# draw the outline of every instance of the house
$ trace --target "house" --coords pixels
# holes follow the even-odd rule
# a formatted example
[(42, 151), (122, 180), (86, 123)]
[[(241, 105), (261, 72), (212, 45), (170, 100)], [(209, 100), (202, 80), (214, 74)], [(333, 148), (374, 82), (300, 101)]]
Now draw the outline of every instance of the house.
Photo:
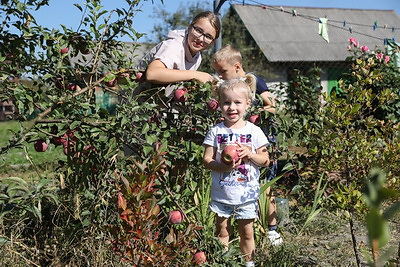
[[(349, 38), (353, 37), (357, 39), (361, 46), (366, 45), (371, 50), (380, 49), (385, 52), (388, 42), (393, 43), (400, 38), (400, 17), (392, 10), (377, 10), (303, 7), (283, 6), (247, 5), (234, 4), (228, 13), (233, 12), (232, 16), (237, 16), (237, 22), (244, 25), (265, 57), (272, 73), (266, 77), (267, 83), (271, 87), (282, 82), (288, 81), (288, 75), (290, 68), (308, 68), (312, 66), (318, 66), (322, 71), (321, 78), (324, 91), (330, 91), (337, 83), (337, 79), (346, 65), (346, 58), (351, 55), (347, 48), (349, 44)], [(319, 29), (327, 29), (320, 34)], [(326, 32), (327, 38), (323, 38)], [(326, 24), (322, 23), (326, 20)]]

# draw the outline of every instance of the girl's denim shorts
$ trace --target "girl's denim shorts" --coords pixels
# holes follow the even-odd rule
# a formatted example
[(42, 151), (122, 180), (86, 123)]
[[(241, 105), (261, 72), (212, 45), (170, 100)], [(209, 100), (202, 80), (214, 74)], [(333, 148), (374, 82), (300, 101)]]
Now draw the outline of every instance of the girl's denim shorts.
[(231, 205), (211, 200), (211, 202), (209, 206), (211, 210), (212, 211), (218, 215), (219, 217), (230, 218), (231, 216), (235, 219), (254, 219), (258, 218), (258, 203), (257, 201), (253, 201), (238, 205)]

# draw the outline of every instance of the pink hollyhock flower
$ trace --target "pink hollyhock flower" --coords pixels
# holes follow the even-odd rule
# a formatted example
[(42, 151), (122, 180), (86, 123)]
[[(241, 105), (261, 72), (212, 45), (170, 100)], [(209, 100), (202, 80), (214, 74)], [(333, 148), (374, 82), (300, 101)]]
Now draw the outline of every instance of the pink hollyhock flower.
[(361, 47), (361, 51), (364, 52), (370, 51), (369, 50), (368, 46), (365, 46), (365, 45)]
[(384, 59), (384, 63), (386, 63), (390, 61), (390, 57), (389, 56), (385, 56)]
[(352, 37), (349, 39), (350, 44), (356, 47), (358, 46), (358, 42), (357, 42), (356, 38)]
[(378, 53), (377, 55), (376, 53), (376, 57), (379, 61), (380, 60), (383, 58), (383, 54), (382, 53)]
[(350, 46), (349, 44), (347, 47), (348, 50), (351, 50), (352, 48), (351, 44)]

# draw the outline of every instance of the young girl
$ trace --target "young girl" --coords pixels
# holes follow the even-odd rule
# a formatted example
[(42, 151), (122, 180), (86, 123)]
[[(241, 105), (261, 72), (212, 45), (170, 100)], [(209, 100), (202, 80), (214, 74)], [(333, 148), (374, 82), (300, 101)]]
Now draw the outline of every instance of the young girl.
[(219, 36), (221, 28), (219, 18), (212, 11), (206, 11), (197, 15), (189, 25), (187, 30), (178, 30), (170, 31), (167, 38), (152, 49), (141, 61), (138, 66), (139, 69), (146, 69), (145, 77), (148, 82), (159, 84), (166, 84), (194, 79), (204, 83), (212, 80), (212, 76), (208, 73), (197, 71), (201, 61), (201, 56), (200, 52), (210, 47)]
[[(221, 79), (225, 80), (237, 78), (245, 77), (246, 73), (242, 64), (242, 56), (239, 50), (229, 44), (226, 45), (214, 54), (212, 62), (212, 66), (216, 71)], [(268, 238), (272, 245), (279, 245), (283, 243), (283, 238), (277, 230), (276, 202), (274, 197), (271, 192), (270, 188), (269, 186), (265, 192), (270, 204), (268, 210)], [(264, 80), (260, 77), (256, 76), (257, 81), (256, 94), (261, 96), (263, 103), (263, 108), (268, 112), (275, 113), (276, 105), (274, 96), (271, 93)], [(272, 146), (272, 151), (276, 150), (277, 135), (275, 131), (271, 131), (270, 127), (263, 130), (267, 135), (269, 141)], [(278, 166), (278, 161), (274, 159), (267, 175), (267, 182), (268, 182), (275, 178)], [(274, 124), (271, 120), (270, 124)]]
[[(253, 260), (255, 249), (253, 222), (258, 215), (258, 202), (260, 187), (258, 179), (260, 174), (259, 167), (269, 166), (269, 155), (267, 149), (268, 139), (260, 128), (244, 119), (247, 110), (250, 106), (254, 96), (254, 87), (250, 88), (249, 84), (255, 85), (255, 76), (247, 75), (245, 79), (235, 79), (227, 80), (219, 86), (216, 93), (220, 106), (224, 121), (212, 127), (207, 134), (203, 143), (205, 149), (203, 161), (206, 168), (211, 169), (212, 180), (210, 209), (216, 213), (216, 234), (220, 241), (228, 248), (231, 229), (230, 217), (237, 219), (238, 231), (240, 238), (240, 247), (246, 262), (246, 266), (254, 266)], [(237, 145), (238, 160), (228, 164), (221, 162), (221, 153), (227, 145)]]

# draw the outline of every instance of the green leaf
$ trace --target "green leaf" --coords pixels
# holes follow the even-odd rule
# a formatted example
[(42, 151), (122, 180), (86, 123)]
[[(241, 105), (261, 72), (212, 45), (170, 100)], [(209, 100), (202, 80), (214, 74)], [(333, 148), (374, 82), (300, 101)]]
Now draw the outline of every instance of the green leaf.
[(148, 145), (144, 145), (143, 148), (144, 154), (147, 155), (155, 149), (153, 147)]
[(72, 4), (75, 6), (82, 12), (83, 11), (82, 7), (78, 4), (74, 3), (76, 4)]
[(105, 76), (104, 81), (107, 82), (114, 80), (116, 77), (116, 75), (112, 73), (109, 73)]
[(379, 244), (379, 248), (381, 248), (385, 246), (389, 240), (390, 238), (389, 227), (388, 223), (379, 212), (379, 210), (374, 208), (368, 212), (368, 213), (366, 217), (366, 223), (368, 231), (368, 235), (370, 243), (372, 244), (373, 240), (378, 240)]

